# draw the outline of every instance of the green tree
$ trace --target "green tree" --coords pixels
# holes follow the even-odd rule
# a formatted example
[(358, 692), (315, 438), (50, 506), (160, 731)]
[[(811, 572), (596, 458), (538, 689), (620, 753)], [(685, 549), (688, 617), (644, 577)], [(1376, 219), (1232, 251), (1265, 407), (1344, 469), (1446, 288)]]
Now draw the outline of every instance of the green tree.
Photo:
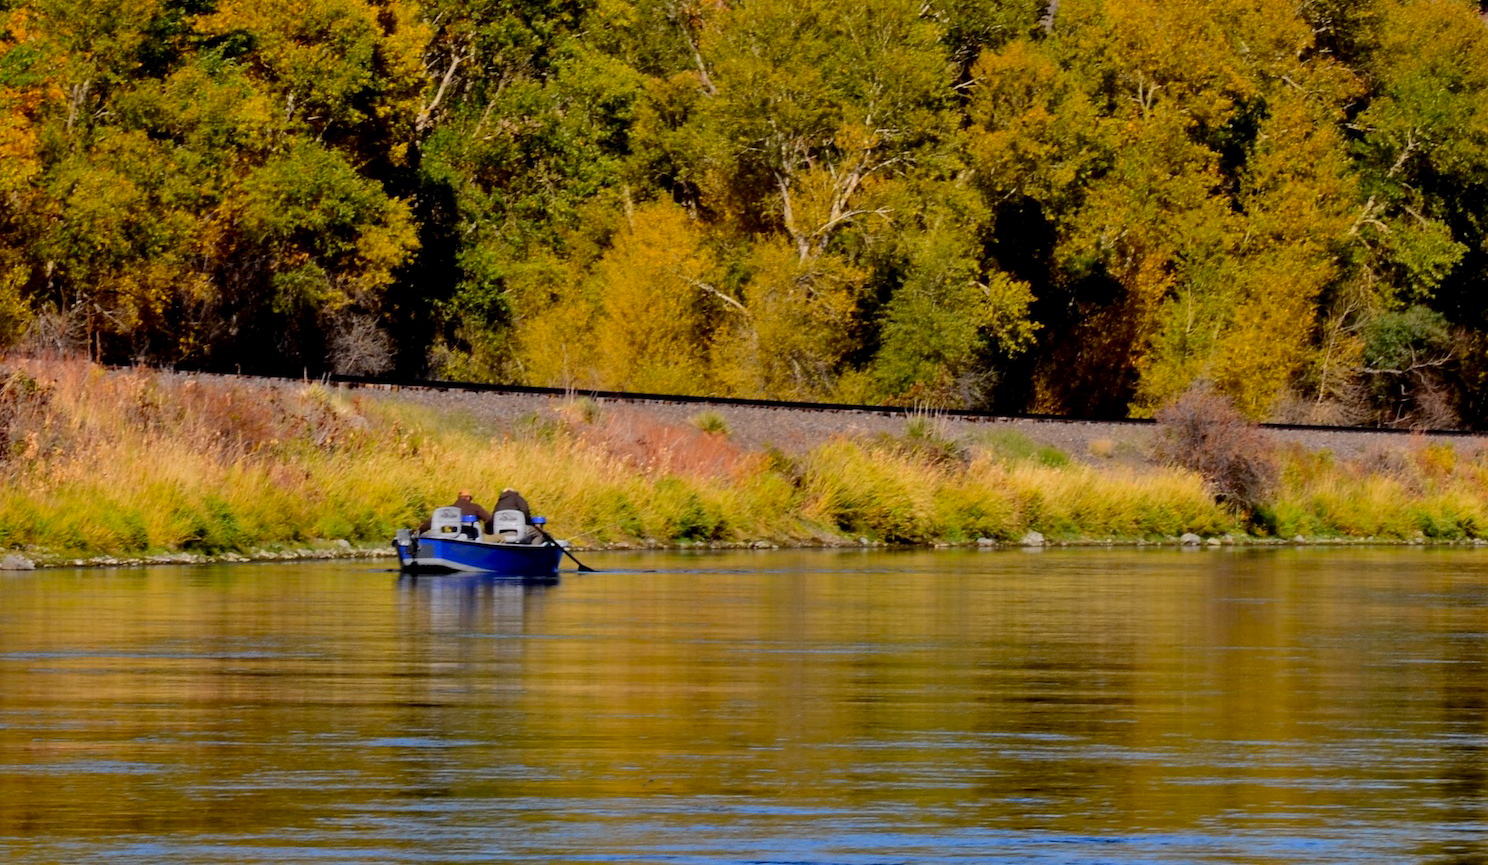
[(734, 390), (743, 393), (828, 394), (858, 337), (869, 272), (862, 252), (875, 236), (892, 231), (896, 217), (885, 201), (896, 180), (935, 159), (952, 121), (945, 109), (951, 97), (952, 71), (939, 28), (920, 5), (896, 0), (870, 5), (828, 0), (752, 0), (717, 17), (701, 43), (716, 89), (696, 113), (712, 146), (712, 182), (704, 193), (744, 231), (757, 237), (742, 298), (751, 315), (738, 322), (720, 362), (739, 367), (728, 371)]
[(895, 200), (895, 212), (910, 214), (899, 222), (888, 260), (876, 264), (876, 278), (891, 280), (890, 296), (878, 316), (878, 347), (870, 368), (874, 387), (860, 398), (945, 407), (983, 405), (999, 374), (990, 358), (998, 354), (1016, 354), (1028, 347), (1038, 326), (1027, 317), (1031, 296), (1028, 286), (986, 261), (981, 239), (990, 216), (968, 183), (955, 181), (914, 184), (915, 196), (906, 194)]
[(462, 86), (447, 88), (422, 146), (421, 176), (425, 190), (447, 190), (449, 206), (436, 217), (447, 222), (451, 243), (453, 292), (439, 304), (444, 317), (440, 354), (441, 375), (528, 380), (531, 372), (516, 365), (513, 343), (526, 325), (525, 317), (560, 303), (558, 295), (591, 266), (617, 226), (624, 196), (623, 172), (634, 105), (643, 89), (642, 77), (622, 61), (597, 51), (579, 36), (588, 12), (577, 4), (490, 4), (472, 9), (473, 19), (444, 30), (441, 50), (448, 53), (450, 40), (467, 52), (470, 62), (459, 66), (457, 52), (443, 69), (465, 76)]
[(402, 3), (310, 2), (285, 7), (223, 2), (210, 9), (189, 3), (45, 0), (35, 6), (38, 43), (55, 96), (37, 113), (42, 168), (33, 176), (34, 206), (16, 233), (26, 238), (30, 291), (38, 302), (83, 324), (95, 349), (107, 357), (295, 369), (324, 362), (325, 331), (349, 303), (375, 312), (383, 290), (414, 243), (406, 207), (362, 172), (403, 159), (415, 101), (423, 85), (418, 60), (424, 39), (411, 6)]

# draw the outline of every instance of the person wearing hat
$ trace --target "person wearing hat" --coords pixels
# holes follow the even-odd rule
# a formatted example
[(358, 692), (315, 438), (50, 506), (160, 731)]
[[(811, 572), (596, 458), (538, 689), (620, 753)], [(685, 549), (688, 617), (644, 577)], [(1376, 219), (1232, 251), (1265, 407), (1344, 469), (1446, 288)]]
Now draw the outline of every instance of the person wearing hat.
[(509, 487), (503, 490), (498, 499), (495, 509), (496, 511), (507, 510), (515, 510), (520, 511), (525, 522), (530, 524), (531, 520), (530, 507), (524, 497), (519, 492)]
[[(482, 523), (485, 531), (488, 535), (494, 531), (492, 514), (479, 504), (474, 502), (469, 489), (461, 489), (458, 494), (456, 499), (450, 506), (459, 508), (463, 516), (476, 516)], [(425, 519), (421, 524), (419, 529), (421, 533), (429, 530), (432, 524), (432, 519)]]

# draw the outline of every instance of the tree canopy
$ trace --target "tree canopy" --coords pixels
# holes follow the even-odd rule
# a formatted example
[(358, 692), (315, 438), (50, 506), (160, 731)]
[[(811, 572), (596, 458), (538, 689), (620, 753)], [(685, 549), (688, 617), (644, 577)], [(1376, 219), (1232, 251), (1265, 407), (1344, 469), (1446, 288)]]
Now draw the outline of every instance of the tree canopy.
[(1145, 417), (1199, 383), (1225, 395), (1253, 419), (1439, 426), (1488, 422), (1488, 114), (1488, 25), (1468, 0), (927, 0), (139, 0), (0, 1), (0, 347), (86, 351), (103, 360), (244, 371), (385, 373), (544, 385)]

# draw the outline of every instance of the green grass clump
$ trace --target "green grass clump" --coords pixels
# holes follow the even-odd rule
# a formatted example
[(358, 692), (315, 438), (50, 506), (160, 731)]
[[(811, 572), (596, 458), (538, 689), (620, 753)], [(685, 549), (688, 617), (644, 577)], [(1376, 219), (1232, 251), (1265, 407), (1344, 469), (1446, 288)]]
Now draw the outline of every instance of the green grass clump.
[(725, 418), (717, 412), (709, 410), (695, 415), (689, 420), (693, 426), (705, 433), (727, 436), (730, 432), (730, 428)]
[(944, 480), (943, 470), (924, 460), (890, 447), (870, 448), (841, 438), (814, 449), (807, 458), (803, 482), (806, 517), (832, 528), (892, 543), (921, 543), (932, 539), (940, 532), (934, 498)]
[(1178, 534), (1187, 531), (1217, 533), (1235, 528), (1234, 516), (1215, 503), (1194, 474), (1159, 468), (1142, 474), (1128, 470), (1103, 472), (1083, 466), (1053, 466), (1025, 461), (1010, 464), (986, 453), (962, 468), (881, 444), (873, 447), (841, 439), (810, 452), (805, 483), (807, 516), (850, 533), (859, 533), (884, 542), (916, 543), (984, 537), (1011, 540), (1033, 529), (1058, 537), (1117, 537), (1130, 539)]
[(1059, 468), (1027, 463), (1007, 469), (1008, 481), (1027, 503), (1027, 526), (1058, 538), (1158, 538), (1192, 532), (1204, 535), (1220, 534), (1238, 529), (1234, 513), (1217, 504), (1199, 479), (1189, 472), (1167, 469), (1098, 471), (1085, 465)]
[(977, 438), (977, 443), (988, 452), (1008, 463), (1030, 462), (1049, 467), (1062, 467), (1071, 463), (1068, 454), (1051, 446), (1038, 444), (1021, 432), (1009, 429), (986, 432)]

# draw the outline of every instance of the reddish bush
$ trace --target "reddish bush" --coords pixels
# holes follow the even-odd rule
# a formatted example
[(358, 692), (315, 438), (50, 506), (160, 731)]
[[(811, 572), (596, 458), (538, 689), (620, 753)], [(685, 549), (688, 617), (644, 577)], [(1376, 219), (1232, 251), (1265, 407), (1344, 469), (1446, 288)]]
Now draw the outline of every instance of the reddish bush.
[(723, 433), (706, 432), (691, 426), (668, 425), (639, 412), (609, 409), (593, 423), (578, 428), (581, 438), (628, 462), (638, 468), (658, 475), (675, 474), (696, 477), (723, 477), (736, 475), (748, 462), (748, 454)]
[(1253, 514), (1269, 495), (1277, 480), (1278, 470), (1272, 455), (1271, 443), (1254, 424), (1245, 419), (1226, 398), (1207, 387), (1195, 386), (1156, 414), (1159, 427), (1156, 455), (1166, 463), (1195, 471), (1205, 480), (1219, 501), (1236, 505)]

